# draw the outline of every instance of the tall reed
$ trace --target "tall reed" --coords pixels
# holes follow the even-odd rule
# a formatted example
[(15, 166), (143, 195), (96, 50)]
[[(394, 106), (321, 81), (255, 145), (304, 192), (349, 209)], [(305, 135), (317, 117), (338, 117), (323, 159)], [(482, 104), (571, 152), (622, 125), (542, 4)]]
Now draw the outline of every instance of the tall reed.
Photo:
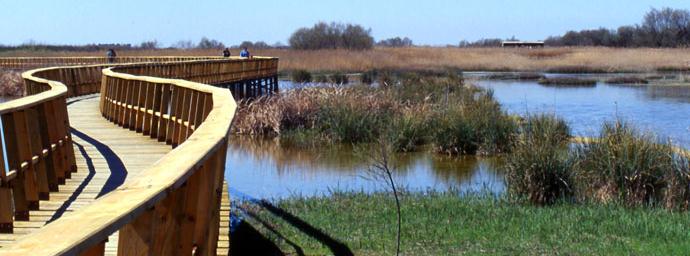
[(682, 157), (678, 155), (672, 146), (666, 142), (658, 140), (653, 134), (640, 132), (630, 124), (621, 120), (610, 122), (604, 122), (599, 137), (591, 141), (586, 141), (576, 145), (575, 150), (578, 160), (575, 171), (579, 186), (580, 197), (585, 200), (603, 202), (616, 202), (631, 206), (654, 205), (663, 200), (664, 192), (670, 195), (685, 197), (685, 192), (678, 193), (679, 186), (687, 182), (687, 176), (684, 177), (682, 165), (687, 164), (678, 162)]
[(510, 195), (516, 198), (523, 198), (536, 205), (547, 205), (570, 198), (573, 193), (573, 180), (572, 167), (575, 161), (568, 153), (567, 143), (570, 136), (570, 129), (565, 121), (552, 115), (529, 115), (520, 127), (520, 132), (511, 152), (507, 155), (505, 167), (507, 184)]

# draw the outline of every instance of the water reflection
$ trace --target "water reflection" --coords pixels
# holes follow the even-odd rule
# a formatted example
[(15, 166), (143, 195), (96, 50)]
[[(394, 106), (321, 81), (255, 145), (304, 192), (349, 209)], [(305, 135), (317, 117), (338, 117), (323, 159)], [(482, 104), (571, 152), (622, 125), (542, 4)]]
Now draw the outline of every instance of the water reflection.
[[(373, 179), (368, 170), (367, 160), (349, 145), (339, 145), (315, 149), (295, 148), (281, 145), (278, 140), (263, 140), (244, 137), (233, 137), (228, 148), (228, 160), (226, 164), (226, 176), (234, 190), (259, 198), (282, 198), (295, 194), (304, 196), (327, 195), (333, 190), (363, 191), (367, 192), (386, 190), (383, 181)], [(503, 182), (502, 175), (494, 170), (498, 169), (496, 159), (471, 157), (457, 158), (437, 155), (423, 150), (423, 152), (397, 154), (395, 181), (410, 190), (421, 191), (431, 190), (444, 191), (455, 188), (460, 192), (473, 192), (487, 190), (497, 193), (503, 192)]]
[(619, 117), (629, 120), (644, 130), (652, 131), (664, 138), (670, 138), (678, 145), (690, 149), (690, 92), (690, 86), (684, 85), (677, 86), (667, 85), (628, 86), (610, 85), (600, 83), (595, 87), (568, 88), (550, 87), (541, 86), (534, 81), (475, 81), (477, 85), (494, 90), (494, 95), (510, 113), (520, 114), (545, 112), (554, 113), (566, 119), (576, 135), (591, 136), (597, 134), (600, 126), (603, 122), (613, 120)]

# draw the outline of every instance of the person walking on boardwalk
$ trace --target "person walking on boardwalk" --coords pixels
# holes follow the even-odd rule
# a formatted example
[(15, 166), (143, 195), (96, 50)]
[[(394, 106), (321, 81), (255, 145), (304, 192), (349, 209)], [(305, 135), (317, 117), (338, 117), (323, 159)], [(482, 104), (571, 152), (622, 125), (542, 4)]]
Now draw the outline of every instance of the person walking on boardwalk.
[(248, 47), (243, 47), (242, 51), (240, 53), (240, 57), (247, 58), (252, 58), (249, 56), (251, 56), (247, 48)]
[(223, 56), (225, 57), (229, 57), (231, 56), (231, 52), (230, 52), (229, 48), (225, 48), (223, 51)]
[(114, 63), (117, 56), (117, 55), (114, 49), (110, 48), (112, 49), (108, 49), (106, 53), (108, 62), (110, 63)]

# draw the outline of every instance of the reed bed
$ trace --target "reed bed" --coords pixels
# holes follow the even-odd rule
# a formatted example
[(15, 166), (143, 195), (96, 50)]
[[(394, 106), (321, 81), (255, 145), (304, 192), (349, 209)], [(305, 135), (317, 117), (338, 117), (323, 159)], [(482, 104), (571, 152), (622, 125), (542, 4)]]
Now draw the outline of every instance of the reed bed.
[[(377, 48), (367, 51), (333, 50), (321, 50), (305, 51), (285, 49), (250, 49), (256, 56), (274, 56), (280, 58), (280, 71), (286, 71), (302, 69), (312, 72), (329, 71), (354, 72), (362, 72), (374, 69), (409, 70), (443, 70), (450, 68), (468, 71), (521, 71), (571, 73), (632, 72), (673, 71), (690, 70), (690, 52), (685, 49), (627, 48), (586, 47), (529, 49), (478, 48), (432, 47)], [(203, 55), (220, 56), (222, 49), (194, 50), (163, 49), (159, 50), (119, 51), (118, 56), (173, 55), (189, 56), (194, 55)], [(104, 56), (105, 52), (49, 52), (11, 51), (0, 53), (0, 56)], [(231, 52), (239, 52), (235, 48)]]
[(600, 135), (594, 140), (577, 144), (574, 152), (578, 159), (578, 163), (574, 171), (579, 180), (580, 197), (584, 200), (603, 202), (615, 202), (631, 206), (659, 205), (665, 201), (668, 208), (687, 208), (687, 188), (683, 186), (689, 182), (687, 160), (686, 156), (679, 155), (672, 145), (664, 141), (659, 140), (651, 133), (638, 131), (635, 127), (624, 121), (618, 120), (614, 122), (607, 122), (603, 124)]
[(235, 133), (271, 137), (278, 136), (287, 142), (298, 145), (312, 145), (325, 141), (335, 143), (370, 143), (382, 138), (388, 139), (398, 151), (413, 151), (425, 144), (434, 143), (436, 151), (448, 154), (493, 154), (506, 151), (515, 129), (515, 120), (503, 111), (491, 92), (463, 83), (463, 79), (452, 72), (445, 76), (406, 73), (393, 79), (388, 75), (376, 78), (383, 83), (376, 85), (327, 86), (307, 87), (286, 91), (278, 95), (265, 97), (248, 102), (241, 103), (233, 129)]
[(572, 180), (572, 168), (574, 164), (573, 157), (568, 155), (567, 144), (570, 137), (570, 128), (564, 120), (552, 115), (542, 114), (528, 116), (525, 121), (521, 124), (519, 136), (512, 151), (506, 158), (506, 179), (510, 195), (517, 197), (524, 197), (528, 201), (537, 205), (548, 205), (556, 203), (558, 200), (570, 197), (573, 193)]
[[(622, 205), (630, 207), (663, 207), (673, 210), (687, 210), (690, 203), (690, 162), (687, 154), (665, 141), (659, 140), (652, 133), (638, 131), (633, 125), (621, 120), (603, 123), (599, 136), (586, 140), (580, 140), (570, 147), (564, 142), (559, 123), (540, 117), (527, 119), (528, 124), (541, 120), (529, 129), (523, 127), (514, 148), (507, 158), (506, 168), (508, 188), (512, 195), (538, 205), (552, 204), (560, 200), (594, 203)], [(534, 134), (528, 130), (539, 131)]]

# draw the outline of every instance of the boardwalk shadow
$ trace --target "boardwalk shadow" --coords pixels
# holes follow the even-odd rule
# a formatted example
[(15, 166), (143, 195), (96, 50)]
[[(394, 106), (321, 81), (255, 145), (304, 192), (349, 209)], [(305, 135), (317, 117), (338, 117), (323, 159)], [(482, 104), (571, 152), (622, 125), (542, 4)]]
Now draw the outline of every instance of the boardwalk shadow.
[(351, 256), (353, 253), (347, 245), (331, 237), (327, 234), (311, 225), (298, 217), (276, 206), (265, 200), (260, 200), (259, 205), (275, 215), (281, 218), (311, 237), (317, 240), (329, 248), (333, 255)]
[[(263, 208), (319, 242), (328, 247), (333, 255), (349, 256), (354, 255), (350, 248), (345, 244), (333, 238), (329, 235), (296, 216), (264, 200), (257, 201), (253, 200), (254, 204)], [(256, 244), (256, 247), (251, 248), (246, 255), (283, 255), (275, 244), (253, 228), (252, 226), (243, 221), (235, 232), (233, 232), (231, 241), (239, 243)], [(266, 229), (284, 241), (292, 247), (297, 255), (305, 255), (303, 250), (300, 246), (283, 235), (272, 225), (267, 221), (250, 211), (244, 211), (248, 216), (259, 223)], [(253, 250), (257, 248), (274, 248), (278, 251), (269, 251), (265, 254)], [(237, 253), (233, 246), (231, 243), (231, 252)]]
[[(88, 143), (94, 146), (105, 159), (111, 173), (103, 187), (97, 196), (98, 198), (110, 192), (123, 184), (127, 176), (127, 170), (122, 161), (115, 152), (106, 145), (74, 128), (70, 127), (70, 132)], [(67, 102), (67, 106), (86, 99), (98, 98), (99, 94), (90, 94), (71, 99)], [(95, 170), (90, 158), (82, 147), (80, 150), (82, 154), (87, 160), (88, 167), (90, 172)]]
[(95, 169), (92, 160), (88, 155), (82, 145), (76, 142), (73, 142), (74, 145), (76, 145), (82, 155), (83, 155), (87, 165), (89, 172), (87, 176), (77, 188), (74, 192), (56, 211), (53, 215), (47, 222), (47, 224), (61, 217), (69, 207), (77, 198), (83, 191), (85, 187), (89, 184), (95, 174)]
[[(101, 189), (97, 197), (98, 198), (114, 190), (124, 183), (127, 176), (127, 171), (125, 166), (121, 159), (117, 155), (110, 147), (87, 135), (71, 127), (71, 133), (76, 136), (90, 144), (94, 146), (105, 159), (111, 173), (108, 178), (104, 185)], [(83, 152), (84, 156), (87, 153)]]
[(270, 240), (245, 221), (242, 221), (232, 234), (230, 246), (230, 251), (234, 255), (286, 255)]

